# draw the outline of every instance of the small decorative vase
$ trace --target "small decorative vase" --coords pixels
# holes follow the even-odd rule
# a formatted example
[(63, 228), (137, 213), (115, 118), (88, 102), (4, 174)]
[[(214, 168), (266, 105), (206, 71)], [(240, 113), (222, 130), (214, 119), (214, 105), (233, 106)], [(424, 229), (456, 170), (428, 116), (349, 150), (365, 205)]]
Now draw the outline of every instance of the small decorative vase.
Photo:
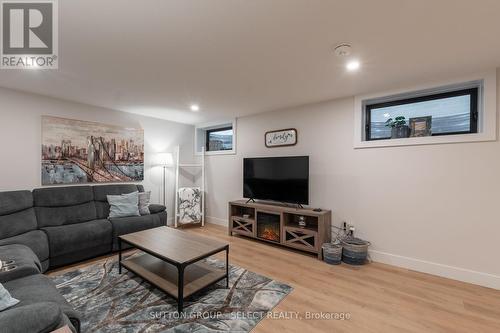
[(299, 216), (299, 221), (298, 223), (300, 228), (305, 228), (306, 226), (306, 221), (304, 216)]

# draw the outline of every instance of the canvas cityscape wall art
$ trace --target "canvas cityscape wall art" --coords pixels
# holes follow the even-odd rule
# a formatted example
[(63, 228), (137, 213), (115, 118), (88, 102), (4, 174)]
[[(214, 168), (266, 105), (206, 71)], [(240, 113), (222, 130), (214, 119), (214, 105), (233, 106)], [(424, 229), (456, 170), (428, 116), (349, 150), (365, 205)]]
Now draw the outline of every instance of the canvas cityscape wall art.
[(142, 129), (127, 128), (99, 123), (46, 116), (42, 116), (42, 156), (41, 173), (42, 185), (113, 182), (141, 181), (144, 177), (144, 133)]

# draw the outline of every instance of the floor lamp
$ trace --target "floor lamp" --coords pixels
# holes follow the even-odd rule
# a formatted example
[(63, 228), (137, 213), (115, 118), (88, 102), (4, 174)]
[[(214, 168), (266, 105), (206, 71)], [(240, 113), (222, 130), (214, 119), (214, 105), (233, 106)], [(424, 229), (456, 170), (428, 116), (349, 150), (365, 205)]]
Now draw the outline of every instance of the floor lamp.
[(173, 157), (172, 153), (165, 152), (163, 153), (158, 153), (157, 159), (158, 161), (158, 165), (162, 167), (163, 169), (163, 178), (162, 185), (163, 195), (162, 193), (163, 201), (163, 205), (167, 207), (166, 192), (166, 170), (167, 168), (172, 166), (173, 164)]

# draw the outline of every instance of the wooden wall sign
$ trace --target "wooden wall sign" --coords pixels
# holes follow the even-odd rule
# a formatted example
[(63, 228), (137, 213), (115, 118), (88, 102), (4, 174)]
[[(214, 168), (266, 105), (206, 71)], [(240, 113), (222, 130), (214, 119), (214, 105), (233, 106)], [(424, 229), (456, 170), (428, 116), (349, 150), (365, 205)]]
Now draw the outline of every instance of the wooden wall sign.
[(288, 146), (292, 146), (297, 144), (297, 130), (293, 128), (285, 129), (265, 132), (265, 144), (268, 148)]

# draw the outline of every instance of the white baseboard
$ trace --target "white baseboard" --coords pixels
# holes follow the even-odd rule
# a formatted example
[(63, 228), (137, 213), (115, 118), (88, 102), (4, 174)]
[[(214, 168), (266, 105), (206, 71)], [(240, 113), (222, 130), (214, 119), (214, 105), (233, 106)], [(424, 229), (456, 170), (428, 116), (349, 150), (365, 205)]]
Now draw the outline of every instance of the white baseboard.
[[(420, 272), (434, 275), (474, 284), (500, 290), (500, 276), (442, 264), (427, 261), (388, 253), (374, 250), (369, 250), (370, 258), (375, 262), (387, 264)], [(205, 222), (227, 227), (227, 219), (207, 216)]]
[(228, 222), (227, 219), (223, 219), (215, 217), (207, 216), (206, 217), (206, 222), (209, 223), (226, 227), (228, 226)]
[(170, 226), (174, 224), (174, 219), (173, 217), (169, 217), (168, 219), (167, 217), (167, 226)]
[(427, 261), (418, 259), (401, 256), (374, 250), (369, 250), (370, 256), (373, 261), (400, 267), (452, 279), (496, 289), (500, 289), (500, 276), (495, 275), (447, 265)]

